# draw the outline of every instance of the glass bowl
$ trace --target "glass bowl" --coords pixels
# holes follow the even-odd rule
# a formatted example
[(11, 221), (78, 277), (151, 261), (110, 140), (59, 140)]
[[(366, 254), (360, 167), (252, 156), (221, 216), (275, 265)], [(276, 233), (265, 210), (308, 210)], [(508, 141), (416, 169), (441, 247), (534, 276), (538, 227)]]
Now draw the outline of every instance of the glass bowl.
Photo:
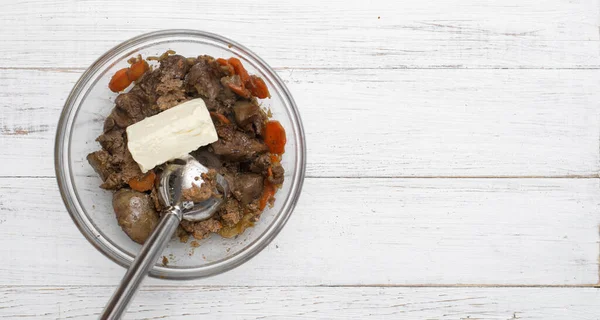
[(275, 195), (276, 199), (272, 208), (266, 208), (258, 222), (236, 238), (227, 239), (215, 234), (197, 243), (182, 243), (174, 237), (162, 254), (170, 260), (166, 266), (159, 261), (150, 272), (151, 276), (169, 279), (189, 279), (210, 276), (229, 270), (247, 261), (267, 246), (280, 231), (290, 216), (299, 197), (304, 178), (306, 157), (304, 132), (298, 110), (290, 93), (275, 71), (260, 58), (242, 45), (218, 35), (192, 30), (165, 30), (142, 35), (122, 43), (107, 52), (89, 67), (77, 82), (67, 99), (59, 121), (55, 143), (55, 167), (59, 188), (66, 207), (76, 225), (87, 239), (101, 252), (115, 262), (125, 267), (129, 266), (141, 246), (128, 238), (118, 225), (112, 206), (112, 193), (98, 188), (102, 181), (86, 161), (87, 154), (101, 148), (95, 139), (101, 133), (105, 117), (109, 115), (117, 95), (108, 89), (109, 80), (116, 71), (127, 66), (128, 59), (141, 53), (144, 57), (159, 55), (170, 49), (186, 57), (192, 57), (205, 54), (215, 57), (236, 57), (241, 60), (248, 71), (263, 78), (270, 90), (271, 98), (262, 100), (262, 105), (272, 111), (274, 119), (280, 121), (287, 133), (287, 146), (281, 162), (285, 170), (285, 180), (282, 187)]

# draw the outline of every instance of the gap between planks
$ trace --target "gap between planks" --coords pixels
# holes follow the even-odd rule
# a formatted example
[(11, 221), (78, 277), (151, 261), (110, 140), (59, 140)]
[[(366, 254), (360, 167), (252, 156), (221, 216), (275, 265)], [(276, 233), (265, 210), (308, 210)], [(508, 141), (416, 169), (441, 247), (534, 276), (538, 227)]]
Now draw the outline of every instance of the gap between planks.
[[(184, 284), (180, 285), (143, 285), (141, 289), (160, 289), (187, 288), (195, 288), (199, 287), (208, 288), (554, 288), (558, 289), (565, 288), (595, 288), (600, 289), (600, 284), (587, 284), (571, 285), (549, 284), (524, 285), (514, 284), (397, 284), (377, 284), (355, 285), (248, 285), (244, 286), (228, 285), (189, 285)], [(94, 288), (112, 288), (116, 285), (95, 285), (62, 285), (58, 286), (54, 285), (0, 285), (0, 289), (22, 288), (50, 290), (63, 290), (67, 288), (93, 287)]]

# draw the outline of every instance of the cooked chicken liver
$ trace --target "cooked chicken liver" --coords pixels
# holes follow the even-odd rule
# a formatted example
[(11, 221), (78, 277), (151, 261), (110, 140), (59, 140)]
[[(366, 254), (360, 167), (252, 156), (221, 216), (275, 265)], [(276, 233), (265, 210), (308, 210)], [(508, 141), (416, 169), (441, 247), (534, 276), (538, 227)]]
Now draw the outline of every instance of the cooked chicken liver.
[(149, 195), (128, 189), (124, 188), (113, 194), (113, 207), (116, 214), (118, 223), (126, 234), (134, 241), (141, 244), (147, 239), (158, 223), (158, 215)]
[(210, 100), (215, 100), (219, 94), (224, 89), (220, 82), (220, 78), (217, 76), (220, 72), (217, 66), (212, 66), (206, 59), (200, 59), (197, 63), (192, 66), (185, 79), (186, 84), (189, 90), (195, 90), (201, 96)]
[[(211, 144), (209, 149), (216, 155), (227, 161), (238, 162), (252, 160), (257, 156), (268, 151), (267, 146), (261, 141), (243, 132), (234, 129), (224, 134), (219, 136), (219, 140)], [(217, 131), (218, 135), (221, 132)]]
[(232, 192), (234, 196), (242, 205), (246, 205), (259, 198), (263, 191), (264, 177), (261, 175), (253, 173), (241, 173), (235, 177), (233, 190)]

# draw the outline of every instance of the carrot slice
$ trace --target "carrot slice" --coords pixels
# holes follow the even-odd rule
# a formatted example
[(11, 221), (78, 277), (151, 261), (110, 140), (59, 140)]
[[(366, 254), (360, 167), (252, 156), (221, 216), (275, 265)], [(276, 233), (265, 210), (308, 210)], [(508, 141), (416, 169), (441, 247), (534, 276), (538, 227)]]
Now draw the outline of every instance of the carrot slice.
[(268, 148), (271, 153), (278, 154), (283, 154), (285, 150), (286, 139), (286, 135), (285, 130), (281, 124), (277, 120), (273, 120), (266, 123), (264, 134), (264, 141)]
[(149, 68), (149, 66), (147, 62), (140, 57), (136, 62), (131, 65), (127, 73), (129, 80), (134, 81), (136, 80), (144, 74)]
[(270, 98), (270, 94), (266, 85), (263, 79), (257, 76), (253, 75), (251, 75), (249, 80), (246, 84), (247, 89), (251, 92), (251, 94), (260, 99)]
[(271, 163), (279, 163), (281, 160), (281, 156), (277, 154), (270, 154), (270, 157)]
[(229, 83), (227, 84), (230, 89), (240, 96), (246, 98), (250, 98), (251, 96), (250, 91), (249, 91), (241, 85), (237, 85), (233, 83)]
[(128, 69), (130, 68), (125, 68), (118, 70), (112, 77), (109, 83), (109, 89), (114, 92), (118, 92), (122, 91), (128, 87), (131, 83), (132, 82), (128, 77)]
[(260, 210), (262, 210), (266, 207), (269, 202), (270, 199), (274, 196), (275, 192), (275, 187), (270, 183), (266, 181), (265, 180), (264, 189), (262, 195), (259, 202), (259, 206)]
[(235, 70), (234, 70), (233, 66), (230, 65), (228, 61), (222, 58), (219, 58), (215, 60), (222, 66), (225, 67), (229, 75), (233, 75), (235, 74)]
[(156, 178), (156, 174), (152, 170), (140, 178), (138, 177), (133, 178), (128, 181), (129, 186), (135, 191), (144, 192), (152, 189), (154, 182)]
[(239, 75), (242, 82), (244, 84), (249, 81), (250, 77), (248, 73), (244, 67), (243, 66), (240, 60), (234, 57), (228, 59), (229, 64), (232, 66), (235, 71), (235, 74)]
[(225, 124), (229, 124), (231, 123), (229, 119), (224, 115), (216, 112), (209, 112), (211, 116), (215, 118), (221, 122)]

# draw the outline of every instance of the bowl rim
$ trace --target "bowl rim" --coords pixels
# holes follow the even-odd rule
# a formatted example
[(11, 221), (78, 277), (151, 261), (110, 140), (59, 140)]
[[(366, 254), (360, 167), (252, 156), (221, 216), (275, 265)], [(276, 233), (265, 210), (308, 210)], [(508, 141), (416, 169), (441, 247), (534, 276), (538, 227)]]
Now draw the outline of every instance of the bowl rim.
[(134, 46), (142, 45), (144, 42), (177, 36), (195, 37), (215, 41), (241, 51), (264, 69), (282, 90), (281, 96), (290, 105), (291, 126), (296, 137), (296, 153), (295, 168), (290, 189), (290, 196), (286, 198), (281, 210), (262, 234), (235, 254), (224, 259), (199, 267), (180, 269), (175, 269), (155, 264), (148, 274), (153, 277), (165, 279), (182, 280), (208, 277), (228, 271), (250, 260), (266, 247), (277, 235), (286, 223), (299, 199), (304, 180), (306, 168), (306, 142), (301, 118), (296, 104), (291, 94), (280, 77), (267, 63), (246, 47), (225, 37), (209, 32), (187, 29), (167, 29), (142, 34), (120, 43), (103, 54), (87, 68), (77, 81), (66, 99), (58, 123), (55, 139), (54, 161), (56, 178), (62, 199), (71, 218), (79, 230), (89, 242), (99, 251), (111, 260), (125, 268), (129, 267), (134, 257), (121, 250), (99, 232), (79, 204), (79, 200), (71, 182), (71, 170), (68, 164), (71, 144), (69, 123), (71, 113), (74, 109), (74, 105), (82, 89), (96, 72), (100, 71), (102, 65)]

